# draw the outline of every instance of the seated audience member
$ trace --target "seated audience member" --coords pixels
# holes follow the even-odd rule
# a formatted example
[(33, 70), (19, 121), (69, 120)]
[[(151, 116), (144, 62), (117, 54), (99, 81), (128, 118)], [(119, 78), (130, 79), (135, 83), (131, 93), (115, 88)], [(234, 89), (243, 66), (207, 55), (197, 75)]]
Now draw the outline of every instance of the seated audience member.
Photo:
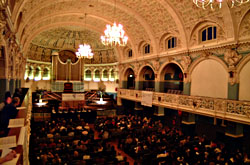
[(12, 102), (12, 104), (9, 104), (5, 105), (2, 111), (0, 123), (2, 131), (3, 129), (4, 131), (4, 136), (7, 136), (8, 134), (9, 129), (8, 128), (9, 120), (12, 119), (16, 118), (16, 116), (18, 112), (19, 111), (15, 108), (19, 105), (20, 101), (21, 100), (17, 97), (15, 97)]
[(2, 111), (5, 105), (10, 104), (11, 104), (12, 101), (11, 94), (9, 91), (5, 93), (5, 100), (1, 103), (0, 104), (0, 113)]
[(14, 150), (10, 151), (6, 156), (0, 158), (0, 164), (4, 163), (13, 159), (16, 157), (16, 152)]

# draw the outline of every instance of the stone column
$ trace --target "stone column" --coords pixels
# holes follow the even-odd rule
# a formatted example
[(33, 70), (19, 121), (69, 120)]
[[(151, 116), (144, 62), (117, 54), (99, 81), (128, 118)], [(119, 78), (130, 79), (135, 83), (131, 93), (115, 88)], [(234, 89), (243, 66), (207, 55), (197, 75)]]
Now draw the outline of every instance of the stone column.
[(12, 95), (14, 94), (16, 86), (16, 80), (14, 79), (10, 79), (9, 84), (9, 89)]
[(239, 83), (236, 83), (232, 85), (231, 83), (228, 83), (228, 99), (234, 100), (238, 100), (239, 94)]
[(153, 114), (156, 116), (164, 116), (165, 114), (164, 107), (157, 107), (156, 112)]
[(184, 82), (183, 85), (183, 94), (186, 95), (190, 95), (191, 83), (192, 82)]
[(188, 125), (195, 124), (195, 114), (190, 113), (186, 112), (182, 112), (182, 123)]
[(243, 124), (231, 122), (228, 121), (227, 123), (226, 132), (225, 130), (225, 135), (228, 136), (235, 138), (243, 137), (244, 136), (243, 131)]
[(192, 136), (194, 135), (195, 129), (195, 114), (190, 113), (186, 112), (182, 112), (182, 122), (181, 120), (182, 126), (182, 131), (186, 134)]

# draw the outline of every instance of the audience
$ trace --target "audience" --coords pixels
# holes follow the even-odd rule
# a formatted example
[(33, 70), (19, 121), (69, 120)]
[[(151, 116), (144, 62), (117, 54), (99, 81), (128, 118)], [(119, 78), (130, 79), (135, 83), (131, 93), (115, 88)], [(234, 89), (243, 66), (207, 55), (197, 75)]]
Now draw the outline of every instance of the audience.
[(9, 105), (7, 104), (11, 104), (12, 101), (11, 94), (9, 91), (5, 93), (5, 100), (1, 103), (0, 104), (0, 112), (3, 110), (4, 106)]
[[(8, 127), (9, 123), (9, 120), (12, 119), (16, 118), (16, 116), (18, 112), (19, 111), (15, 108), (20, 104), (20, 99), (18, 97), (14, 97), (13, 100), (11, 98), (7, 93), (6, 103), (1, 112), (0, 119), (0, 124), (1, 136), (7, 136), (9, 131)], [(12, 101), (12, 103), (10, 102)]]
[(165, 125), (160, 121), (145, 117), (131, 116), (119, 118), (116, 117), (112, 118), (101, 118), (96, 120), (95, 129), (101, 134), (98, 136), (102, 137), (106, 130), (108, 131), (111, 139), (113, 138), (118, 139), (118, 147), (133, 158), (142, 164), (215, 164), (243, 164), (249, 162), (248, 154), (244, 155), (240, 149), (236, 152), (223, 144), (215, 141), (210, 141), (204, 136), (198, 136), (192, 137), (183, 135), (182, 131), (175, 126), (171, 128)]
[[(78, 116), (76, 120), (56, 118), (51, 121), (46, 121), (42, 123), (32, 123), (32, 133), (31, 137), (37, 137), (35, 138), (31, 138), (30, 145), (30, 160), (31, 164), (90, 164), (115, 164), (123, 162), (125, 164), (125, 159), (121, 161), (120, 155), (116, 153), (114, 147), (107, 143), (108, 136), (102, 139), (94, 139), (94, 133), (93, 129)], [(74, 134), (73, 136), (69, 136), (69, 134)]]
[[(76, 120), (68, 119), (56, 118), (51, 121), (46, 121), (42, 123), (32, 123), (32, 134), (30, 144), (30, 160), (31, 164), (101, 164), (129, 164), (126, 157), (116, 151), (112, 142), (117, 141), (118, 145), (117, 147), (126, 153), (135, 160), (136, 164), (246, 164), (250, 162), (249, 155), (240, 150), (235, 151), (229, 148), (222, 142), (208, 140), (205, 136), (194, 136), (196, 137), (185, 136), (180, 129), (175, 126), (171, 127), (167, 126), (159, 120), (155, 120), (149, 117), (142, 117), (133, 115), (122, 117), (109, 117), (97, 118), (94, 124), (94, 128), (78, 116)], [(94, 138), (94, 132), (99, 136)]]
[(4, 163), (13, 159), (16, 157), (16, 152), (13, 150), (11, 151), (6, 155), (5, 156), (0, 158), (0, 164)]

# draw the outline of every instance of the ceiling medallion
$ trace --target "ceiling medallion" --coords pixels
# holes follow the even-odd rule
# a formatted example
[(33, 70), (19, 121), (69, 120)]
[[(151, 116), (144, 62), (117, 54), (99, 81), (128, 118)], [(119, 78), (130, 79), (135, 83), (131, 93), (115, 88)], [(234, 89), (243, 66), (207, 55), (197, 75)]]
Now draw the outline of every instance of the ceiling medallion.
[(79, 45), (78, 53), (77, 51), (76, 54), (77, 58), (81, 58), (79, 59), (83, 58), (87, 58), (89, 59), (93, 58), (93, 55), (90, 45), (84, 44), (85, 45), (81, 45), (83, 44)]
[[(222, 4), (224, 0), (193, 0), (193, 3), (198, 7), (204, 9), (211, 8), (209, 9), (214, 10), (215, 8), (219, 8), (219, 10), (222, 6)], [(227, 3), (229, 7), (233, 8), (235, 6), (239, 6), (243, 4), (248, 3), (250, 0), (227, 0)]]

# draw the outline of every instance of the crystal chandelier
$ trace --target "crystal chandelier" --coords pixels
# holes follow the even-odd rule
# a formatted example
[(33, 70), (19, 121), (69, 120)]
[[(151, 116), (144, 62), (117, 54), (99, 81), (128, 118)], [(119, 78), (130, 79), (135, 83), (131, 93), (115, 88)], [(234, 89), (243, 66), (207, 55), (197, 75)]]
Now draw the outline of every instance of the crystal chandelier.
[(85, 45), (81, 45), (83, 44), (79, 45), (78, 53), (77, 51), (76, 54), (77, 58), (84, 58), (84, 57), (89, 59), (93, 58), (93, 55), (90, 45), (84, 44)]
[(114, 22), (113, 26), (111, 28), (111, 25), (106, 25), (106, 30), (104, 32), (104, 36), (101, 36), (101, 40), (104, 45), (112, 45), (110, 46), (114, 45), (125, 46), (127, 43), (128, 38), (125, 34), (125, 30), (124, 32), (123, 27), (121, 24), (118, 24), (118, 25)]
[[(198, 7), (203, 9), (210, 8), (212, 10), (214, 10), (216, 8), (221, 8), (222, 6), (222, 4), (224, 0), (193, 0), (194, 4)], [(227, 4), (232, 8), (235, 6), (239, 6), (246, 3), (250, 1), (250, 0), (227, 0)]]
[[(106, 25), (106, 29), (103, 36), (101, 36), (101, 42), (105, 45), (107, 46), (110, 45), (112, 46), (113, 45), (125, 46), (127, 43), (128, 37), (125, 35), (125, 31), (123, 29), (123, 25), (119, 24), (117, 25), (115, 21), (114, 21), (114, 22), (113, 26), (109, 25)], [(116, 0), (114, 0), (114, 18), (116, 15)], [(115, 20), (115, 17), (114, 19)]]

